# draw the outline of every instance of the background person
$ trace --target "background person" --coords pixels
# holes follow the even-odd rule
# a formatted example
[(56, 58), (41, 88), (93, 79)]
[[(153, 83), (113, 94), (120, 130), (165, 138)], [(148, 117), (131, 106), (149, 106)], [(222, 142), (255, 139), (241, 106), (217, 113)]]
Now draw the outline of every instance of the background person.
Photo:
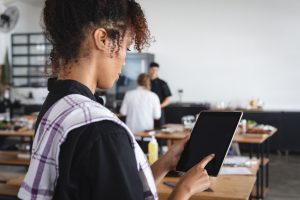
[(160, 120), (158, 120), (155, 122), (155, 126), (156, 128), (160, 128), (164, 123), (165, 125), (165, 119), (164, 108), (170, 104), (171, 102), (171, 97), (172, 95), (168, 85), (166, 82), (158, 77), (159, 71), (159, 64), (155, 62), (151, 62), (149, 66), (149, 73), (151, 80), (151, 91), (157, 94), (160, 100), (160, 102), (162, 110), (162, 114)]
[(120, 113), (126, 116), (126, 124), (134, 134), (135, 133), (142, 131), (154, 129), (154, 119), (158, 119), (161, 117), (161, 113), (160, 102), (158, 96), (154, 93), (150, 91), (150, 79), (149, 75), (145, 74), (140, 74), (137, 81), (139, 86), (136, 89), (126, 92), (120, 109)]
[[(29, 168), (18, 194), (19, 199), (83, 200), (116, 199), (158, 199), (156, 187), (168, 171), (175, 168), (188, 138), (179, 143), (150, 167), (142, 151), (137, 144), (131, 131), (111, 112), (99, 103), (94, 95), (97, 87), (105, 90), (111, 88), (120, 75), (124, 64), (127, 50), (134, 40), (135, 48), (139, 51), (148, 43), (149, 33), (146, 20), (140, 5), (133, 0), (96, 0), (92, 1), (78, 0), (46, 0), (43, 15), (45, 30), (47, 36), (53, 47), (50, 58), (52, 67), (53, 78), (48, 80), (48, 87), (49, 93), (38, 116), (35, 136), (32, 148), (32, 155)], [(208, 175), (204, 168), (213, 157), (212, 155), (205, 158), (182, 177), (171, 195), (170, 199), (187, 199), (197, 192), (203, 191), (209, 187), (210, 183)]]

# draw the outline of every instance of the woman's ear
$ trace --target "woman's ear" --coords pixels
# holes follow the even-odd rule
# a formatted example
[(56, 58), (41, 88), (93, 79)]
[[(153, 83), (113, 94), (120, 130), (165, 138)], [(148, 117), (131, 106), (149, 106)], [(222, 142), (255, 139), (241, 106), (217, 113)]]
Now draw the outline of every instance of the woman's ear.
[(95, 30), (93, 36), (95, 47), (99, 50), (105, 50), (108, 40), (108, 38), (106, 30), (102, 28), (99, 28)]

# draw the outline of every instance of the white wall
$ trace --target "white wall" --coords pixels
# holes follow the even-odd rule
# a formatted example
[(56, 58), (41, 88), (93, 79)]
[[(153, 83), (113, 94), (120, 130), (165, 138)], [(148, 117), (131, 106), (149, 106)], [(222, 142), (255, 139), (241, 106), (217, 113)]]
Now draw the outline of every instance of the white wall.
[(15, 6), (19, 9), (20, 13), (19, 19), (16, 26), (15, 27), (12, 31), (8, 33), (4, 33), (0, 32), (0, 63), (2, 64), (5, 53), (5, 49), (10, 47), (10, 37), (12, 33), (36, 32), (41, 32), (42, 30), (40, 24), (40, 18), (41, 14), (42, 6), (38, 4), (36, 6), (32, 4), (25, 3), (20, 1), (11, 1), (13, 2), (9, 4), (5, 4), (5, 5), (0, 3), (0, 13), (2, 14), (8, 6)]
[(13, 33), (18, 32), (16, 33), (31, 32), (41, 32), (42, 30), (40, 21), (41, 23), (41, 18), (42, 6), (36, 6), (29, 4), (21, 2), (17, 2), (13, 4), (15, 5), (19, 8), (20, 12), (20, 17), (17, 25), (13, 31)]
[(226, 103), (246, 105), (251, 98), (259, 98), (263, 100), (267, 109), (289, 110), (293, 109), (300, 110), (300, 94), (299, 90), (300, 80), (300, 0), (187, 0), (183, 1), (165, 0), (139, 0), (146, 13), (151, 32), (157, 41), (147, 51), (155, 53), (156, 59), (161, 65), (160, 76), (168, 82), (173, 93), (173, 100), (178, 101), (178, 89), (184, 89), (183, 100), (200, 102), (205, 101), (215, 103), (223, 101)]
[[(5, 34), (0, 32), (0, 63), (3, 63), (3, 59), (5, 54), (5, 49), (8, 48), (10, 49), (11, 40), (10, 39), (12, 33), (40, 32), (42, 32), (41, 23), (41, 18), (42, 4), (35, 4), (31, 3), (33, 1), (27, 1), (30, 3), (25, 3), (20, 1), (12, 1), (12, 3), (4, 5), (0, 5), (0, 14), (4, 11), (7, 6), (16, 6), (20, 12), (20, 16), (16, 26), (11, 32)], [(47, 94), (47, 89), (43, 88), (34, 88), (36, 89), (28, 88), (13, 88), (12, 93), (11, 91), (12, 96), (12, 100), (17, 99), (21, 99), (23, 103), (31, 104), (42, 103), (44, 99)], [(27, 99), (30, 90), (33, 94), (34, 99)]]
[[(157, 39), (147, 51), (155, 53), (156, 59), (161, 65), (161, 71), (160, 76), (168, 82), (173, 93), (173, 102), (178, 100), (178, 89), (184, 89), (183, 100), (197, 102), (207, 101), (213, 103), (221, 102), (245, 105), (251, 98), (258, 97), (264, 101), (266, 108), (285, 110), (295, 109), (300, 110), (300, 94), (298, 87), (300, 83), (300, 0), (187, 0), (183, 1), (165, 0), (138, 0), (144, 8), (152, 34)], [(13, 32), (40, 32), (40, 15), (42, 6), (35, 6), (16, 1), (13, 5), (17, 5), (20, 9), (20, 19)], [(10, 35), (0, 33), (0, 63), (4, 56), (1, 49), (6, 45), (10, 45)], [(0, 11), (3, 11), (3, 5), (0, 4)]]
[[(6, 44), (4, 34), (0, 32), (0, 64), (3, 64), (4, 62), (5, 50)], [(0, 2), (0, 14), (2, 14), (4, 12), (5, 8)]]

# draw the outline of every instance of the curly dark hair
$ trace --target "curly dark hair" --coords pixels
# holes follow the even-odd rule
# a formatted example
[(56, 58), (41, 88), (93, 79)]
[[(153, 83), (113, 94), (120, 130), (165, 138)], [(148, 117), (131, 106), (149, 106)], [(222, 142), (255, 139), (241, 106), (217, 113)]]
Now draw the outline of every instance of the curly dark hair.
[(119, 49), (124, 37), (126, 31), (131, 30), (136, 50), (140, 52), (146, 45), (149, 45), (150, 38), (150, 34), (144, 14), (139, 4), (133, 0), (46, 0), (43, 12), (44, 26), (44, 31), (47, 38), (53, 46), (50, 56), (53, 77), (55, 76), (59, 70), (61, 66), (67, 65), (70, 61), (75, 59), (79, 56), (81, 45), (89, 32), (101, 27), (107, 31), (108, 37), (112, 42), (112, 53), (115, 48)]

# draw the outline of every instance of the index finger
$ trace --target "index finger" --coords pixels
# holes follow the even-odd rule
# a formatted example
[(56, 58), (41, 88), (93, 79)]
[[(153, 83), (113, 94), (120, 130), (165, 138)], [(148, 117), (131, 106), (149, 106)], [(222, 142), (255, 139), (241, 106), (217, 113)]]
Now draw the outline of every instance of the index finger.
[(177, 142), (179, 143), (183, 143), (184, 145), (185, 146), (189, 140), (190, 138), (190, 134), (186, 134), (186, 136), (182, 139)]
[(198, 165), (199, 166), (204, 169), (209, 162), (215, 157), (215, 154), (211, 154), (202, 159)]
[(183, 139), (186, 143), (190, 138), (191, 134), (189, 133), (187, 133)]

